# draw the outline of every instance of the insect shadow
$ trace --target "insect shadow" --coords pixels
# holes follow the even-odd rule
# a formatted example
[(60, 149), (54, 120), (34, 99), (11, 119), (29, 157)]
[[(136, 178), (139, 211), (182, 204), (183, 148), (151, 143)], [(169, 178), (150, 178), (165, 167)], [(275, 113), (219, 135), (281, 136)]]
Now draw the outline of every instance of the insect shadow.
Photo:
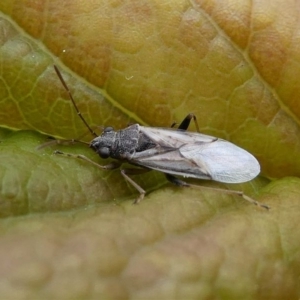
[[(199, 128), (195, 114), (188, 114), (175, 130), (173, 125), (169, 128), (144, 127), (137, 124), (130, 125), (126, 128), (116, 131), (111, 127), (105, 127), (99, 137), (86, 121), (79, 110), (71, 93), (58, 68), (54, 66), (55, 71), (66, 91), (78, 115), (89, 131), (95, 138), (89, 143), (89, 147), (93, 149), (102, 159), (111, 158), (115, 159), (111, 164), (101, 165), (82, 155), (65, 153), (57, 150), (53, 153), (83, 160), (101, 169), (110, 170), (118, 168), (126, 162), (141, 168), (129, 168), (119, 169), (122, 175), (139, 193), (139, 197), (133, 202), (137, 204), (144, 198), (145, 190), (134, 181), (129, 175), (137, 175), (153, 170), (163, 172), (168, 180), (177, 186), (207, 189), (240, 196), (251, 203), (264, 208), (269, 209), (267, 205), (260, 203), (240, 191), (200, 186), (188, 183), (176, 177), (177, 176), (211, 180), (226, 183), (241, 183), (249, 181), (256, 177), (260, 172), (260, 166), (255, 157), (243, 149), (225, 140), (199, 133)], [(194, 120), (198, 133), (187, 131), (191, 121)]]

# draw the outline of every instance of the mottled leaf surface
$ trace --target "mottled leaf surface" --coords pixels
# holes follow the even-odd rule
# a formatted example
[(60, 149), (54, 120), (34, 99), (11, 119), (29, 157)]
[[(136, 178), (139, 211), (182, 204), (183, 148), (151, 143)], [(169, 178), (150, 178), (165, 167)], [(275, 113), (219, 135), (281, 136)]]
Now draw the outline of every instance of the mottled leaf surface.
[[(163, 1), (136, 0), (130, 1), (18, 1), (2, 0), (0, 5), (0, 165), (0, 295), (5, 299), (290, 299), (299, 299), (299, 255), (300, 169), (300, 134), (299, 1), (237, 1), (185, 0)], [(82, 154), (101, 164), (106, 163), (84, 145), (54, 145), (37, 149), (52, 138), (91, 140), (54, 71), (53, 63), (60, 69), (82, 114), (92, 127), (111, 125), (118, 129), (134, 121), (144, 125), (168, 127), (175, 121), (180, 122), (190, 111), (196, 114), (202, 132), (227, 139), (246, 149), (257, 157), (262, 167), (262, 175), (250, 183), (232, 186), (206, 182), (208, 186), (238, 189), (272, 207), (269, 212), (255, 207), (239, 198), (213, 191), (184, 189), (165, 184), (164, 176), (154, 171), (134, 178), (149, 193), (139, 206), (131, 205), (138, 193), (124, 181), (118, 170), (104, 171), (79, 160), (53, 155), (55, 149), (75, 154)]]

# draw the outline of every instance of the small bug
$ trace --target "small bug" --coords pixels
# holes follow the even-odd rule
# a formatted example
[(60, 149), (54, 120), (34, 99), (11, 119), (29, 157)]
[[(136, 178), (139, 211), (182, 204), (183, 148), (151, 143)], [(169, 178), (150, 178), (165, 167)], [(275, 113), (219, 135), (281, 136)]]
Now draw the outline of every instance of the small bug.
[[(112, 163), (103, 166), (82, 155), (67, 154), (57, 150), (54, 153), (82, 159), (94, 165), (99, 168), (110, 170), (120, 167), (125, 162), (142, 168), (136, 169), (121, 169), (121, 175), (141, 194), (133, 203), (138, 203), (144, 198), (145, 192), (129, 175), (141, 174), (151, 170), (156, 170), (164, 173), (169, 181), (176, 185), (184, 187), (194, 187), (211, 189), (241, 196), (246, 200), (254, 204), (264, 208), (269, 209), (267, 205), (261, 203), (251, 198), (240, 191), (205, 187), (190, 184), (176, 177), (179, 176), (211, 180), (226, 183), (241, 183), (249, 181), (256, 177), (260, 172), (260, 166), (256, 158), (245, 150), (225, 140), (207, 135), (200, 134), (198, 124), (194, 114), (188, 114), (186, 118), (180, 123), (177, 129), (171, 128), (161, 128), (145, 127), (138, 124), (131, 125), (124, 129), (116, 131), (111, 127), (105, 127), (101, 135), (99, 137), (89, 125), (81, 114), (69, 89), (57, 67), (54, 66), (57, 75), (68, 94), (77, 113), (94, 138), (89, 145), (101, 158), (105, 159), (110, 157), (116, 160)], [(191, 120), (194, 120), (198, 133), (186, 131), (190, 124)]]

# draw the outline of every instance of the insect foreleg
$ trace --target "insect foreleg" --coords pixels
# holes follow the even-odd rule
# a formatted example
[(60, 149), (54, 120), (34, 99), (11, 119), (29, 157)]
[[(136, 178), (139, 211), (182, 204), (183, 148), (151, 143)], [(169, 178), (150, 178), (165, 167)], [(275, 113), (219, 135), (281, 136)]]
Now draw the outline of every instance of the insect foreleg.
[(65, 153), (57, 150), (53, 153), (55, 154), (74, 158), (83, 160), (88, 162), (101, 169), (110, 170), (118, 168), (122, 163), (123, 162), (115, 161), (107, 165), (105, 165), (103, 166), (95, 162), (83, 155), (77, 154), (75, 154)]
[(68, 140), (53, 139), (49, 141), (42, 144), (35, 148), (38, 150), (40, 150), (46, 147), (52, 146), (55, 145), (73, 145), (77, 143), (81, 143), (84, 144), (89, 145), (89, 143), (81, 141), (76, 139)]
[(195, 188), (200, 189), (204, 189), (216, 191), (225, 193), (235, 195), (241, 196), (244, 200), (248, 201), (253, 204), (260, 207), (264, 208), (268, 210), (270, 208), (269, 206), (259, 202), (244, 194), (242, 191), (230, 190), (219, 188), (214, 188), (205, 186), (201, 186), (190, 184), (186, 182), (181, 180), (174, 176), (169, 174), (165, 174), (167, 179), (172, 183), (178, 186)]
[(140, 195), (133, 203), (133, 204), (137, 204), (142, 200), (143, 200), (145, 193), (146, 193), (144, 189), (140, 187), (137, 183), (128, 176), (128, 174), (135, 175), (151, 171), (148, 169), (123, 169), (122, 168), (121, 173), (125, 180), (126, 180), (135, 188), (136, 188)]

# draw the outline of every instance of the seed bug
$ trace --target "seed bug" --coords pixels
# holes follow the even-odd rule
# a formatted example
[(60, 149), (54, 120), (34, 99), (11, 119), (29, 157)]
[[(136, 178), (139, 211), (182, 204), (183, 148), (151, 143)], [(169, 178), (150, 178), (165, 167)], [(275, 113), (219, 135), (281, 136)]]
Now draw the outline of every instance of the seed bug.
[[(126, 162), (141, 168), (131, 169), (121, 169), (121, 175), (141, 194), (133, 203), (138, 203), (143, 199), (146, 192), (129, 176), (155, 170), (162, 172), (170, 182), (178, 186), (209, 189), (239, 196), (258, 206), (269, 209), (269, 207), (251, 198), (240, 191), (206, 187), (191, 184), (175, 177), (179, 176), (210, 180), (225, 183), (241, 183), (249, 181), (256, 177), (260, 171), (260, 166), (256, 158), (245, 150), (223, 139), (199, 133), (199, 128), (195, 114), (188, 114), (176, 129), (172, 128), (165, 128), (145, 127), (138, 124), (134, 124), (120, 130), (116, 131), (111, 127), (105, 127), (102, 133), (99, 137), (86, 121), (80, 112), (73, 97), (58, 68), (54, 66), (55, 71), (66, 91), (78, 115), (89, 131), (95, 138), (88, 144), (102, 159), (111, 158), (116, 160), (111, 163), (103, 166), (82, 155), (67, 154), (57, 150), (54, 153), (84, 160), (101, 169), (111, 170), (119, 167)], [(187, 131), (192, 119), (195, 123), (198, 133)]]

